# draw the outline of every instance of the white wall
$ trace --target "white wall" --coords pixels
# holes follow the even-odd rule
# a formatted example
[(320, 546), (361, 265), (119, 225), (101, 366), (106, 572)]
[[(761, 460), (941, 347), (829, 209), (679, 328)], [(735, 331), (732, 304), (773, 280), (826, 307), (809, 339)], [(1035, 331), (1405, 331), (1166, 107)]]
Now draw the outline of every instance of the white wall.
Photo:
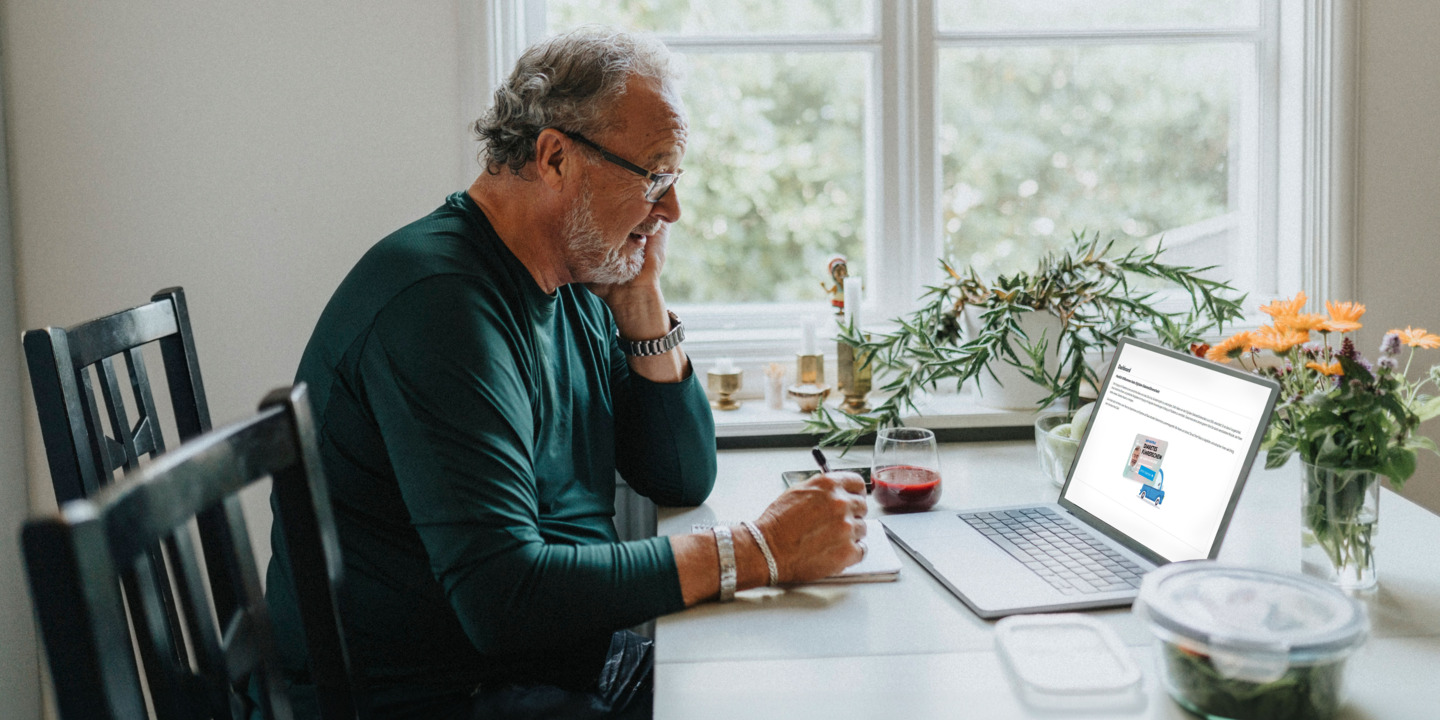
[[(21, 407), (21, 354), (15, 302), (15, 272), (8, 197), (4, 173), (6, 151), (0, 146), (0, 696), (4, 717), (33, 718), (39, 715), (42, 697), (36, 682), (39, 670), (35, 628), (23, 574), (18, 533), (29, 506), (25, 468), (25, 447)], [(4, 126), (0, 120), (0, 138)]]
[[(1356, 299), (1369, 307), (1360, 336), (1360, 349), (1372, 357), (1385, 330), (1410, 324), (1440, 332), (1440, 121), (1440, 45), (1434, 41), (1440, 34), (1440, 3), (1405, 0), (1361, 0), (1359, 33), (1357, 211)], [(1404, 494), (1440, 512), (1440, 459), (1426, 454), (1416, 475), (1406, 484)], [(1439, 418), (1422, 427), (1428, 436), (1440, 439)], [(1430, 350), (1418, 357), (1430, 364), (1440, 363), (1440, 350)]]

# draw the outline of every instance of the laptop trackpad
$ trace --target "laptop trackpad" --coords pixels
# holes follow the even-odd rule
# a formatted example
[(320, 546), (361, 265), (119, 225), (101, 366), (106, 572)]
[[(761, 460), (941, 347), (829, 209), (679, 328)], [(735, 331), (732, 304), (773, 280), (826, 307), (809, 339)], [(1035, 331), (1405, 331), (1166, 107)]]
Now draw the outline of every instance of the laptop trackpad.
[(1057, 601), (1065, 596), (979, 532), (957, 519), (958, 532), (943, 540), (936, 538), (920, 542), (919, 552), (929, 558), (934, 571), (981, 612), (1019, 607), (1039, 606)]
[(950, 512), (885, 517), (881, 520), (895, 540), (953, 592), (983, 616), (992, 611), (1020, 607), (1028, 607), (1061, 601), (1065, 596), (994, 543)]

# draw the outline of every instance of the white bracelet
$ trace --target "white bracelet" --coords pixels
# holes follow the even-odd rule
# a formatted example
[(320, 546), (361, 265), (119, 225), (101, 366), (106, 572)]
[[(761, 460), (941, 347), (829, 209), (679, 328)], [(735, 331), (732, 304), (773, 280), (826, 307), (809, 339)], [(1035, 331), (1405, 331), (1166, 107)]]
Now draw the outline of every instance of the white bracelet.
[(773, 586), (777, 585), (779, 581), (777, 564), (765, 538), (754, 522), (746, 520), (741, 522), (750, 533), (757, 543), (765, 558), (768, 569), (769, 577), (768, 585)]
[(716, 525), (712, 529), (717, 545), (719, 560), (720, 602), (728, 602), (734, 599), (737, 583), (737, 571), (732, 534), (730, 528), (724, 525)]

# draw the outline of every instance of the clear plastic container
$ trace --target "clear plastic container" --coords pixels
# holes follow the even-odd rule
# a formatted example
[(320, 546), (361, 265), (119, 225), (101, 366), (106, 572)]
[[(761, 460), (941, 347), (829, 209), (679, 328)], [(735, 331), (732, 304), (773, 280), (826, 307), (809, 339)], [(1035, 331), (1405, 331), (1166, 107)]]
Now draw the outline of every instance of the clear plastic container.
[(1042, 709), (1081, 711), (1120, 710), (1139, 703), (1141, 674), (1130, 654), (1112, 629), (1093, 617), (1077, 614), (1012, 615), (1000, 620), (995, 627), (997, 649), (1005, 660), (1023, 700), (1031, 706)]
[(1208, 560), (1168, 564), (1146, 576), (1132, 611), (1148, 623), (1159, 642), (1161, 677), (1167, 690), (1181, 706), (1205, 717), (1232, 720), (1321, 720), (1334, 716), (1343, 698), (1343, 671), (1346, 658), (1368, 638), (1369, 622), (1363, 605), (1330, 585), (1308, 577), (1228, 566)]

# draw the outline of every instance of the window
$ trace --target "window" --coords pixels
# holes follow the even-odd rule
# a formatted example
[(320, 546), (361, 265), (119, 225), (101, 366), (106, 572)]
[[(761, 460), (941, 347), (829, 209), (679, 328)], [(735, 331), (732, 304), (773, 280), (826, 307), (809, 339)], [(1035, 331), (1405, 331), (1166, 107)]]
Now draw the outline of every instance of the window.
[(544, 36), (593, 22), (657, 33), (684, 61), (691, 140), (680, 190), (685, 216), (673, 230), (665, 293), (690, 326), (691, 354), (701, 359), (722, 354), (753, 362), (788, 358), (797, 346), (801, 317), (825, 315), (825, 262), (836, 253), (849, 257), (851, 274), (865, 277), (868, 320), (891, 318), (910, 310), (925, 284), (938, 280), (940, 256), (988, 275), (1026, 267), (1080, 231), (1099, 232), (1122, 247), (1164, 244), (1169, 262), (1218, 266), (1213, 272), (1255, 299), (1293, 291), (1316, 272), (1300, 265), (1326, 249), (1299, 251), (1307, 199), (1296, 190), (1306, 163), (1296, 159), (1315, 131), (1301, 109), (1315, 82), (1293, 40), (1318, 33), (1310, 16), (1273, 0), (747, 0), (730, 3), (669, 0), (495, 0), (518, 33), (509, 58), (496, 58), (507, 70), (520, 49)]

